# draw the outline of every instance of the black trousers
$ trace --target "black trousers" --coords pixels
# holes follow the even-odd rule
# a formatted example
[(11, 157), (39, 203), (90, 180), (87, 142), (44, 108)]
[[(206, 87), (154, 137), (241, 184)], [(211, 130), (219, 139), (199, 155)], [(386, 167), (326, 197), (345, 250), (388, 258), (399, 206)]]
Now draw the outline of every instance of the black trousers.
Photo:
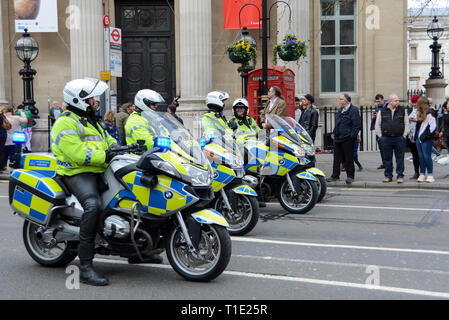
[(419, 174), (420, 170), (420, 167), (419, 156), (417, 148), (416, 143), (411, 142), (410, 139), (407, 139), (407, 145), (410, 149), (412, 154), (413, 159), (414, 171)]
[(354, 147), (355, 139), (349, 139), (342, 142), (334, 142), (334, 154), (333, 169), (332, 178), (340, 179), (341, 163), (344, 163), (344, 167), (346, 171), (347, 177), (354, 179), (355, 175), (354, 158)]
[(101, 174), (87, 173), (83, 173), (70, 177), (64, 177), (63, 180), (72, 194), (77, 198), (84, 210), (80, 225), (80, 243), (78, 249), (78, 255), (81, 263), (92, 262), (94, 255), (96, 234), (99, 227), (99, 221), (101, 214), (101, 203), (100, 192), (104, 191), (104, 185)]

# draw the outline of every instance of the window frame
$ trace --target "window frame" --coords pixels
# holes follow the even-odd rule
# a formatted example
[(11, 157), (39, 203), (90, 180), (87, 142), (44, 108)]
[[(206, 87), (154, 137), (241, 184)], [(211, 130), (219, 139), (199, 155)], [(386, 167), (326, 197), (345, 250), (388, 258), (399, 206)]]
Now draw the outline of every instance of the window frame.
[[(341, 92), (341, 60), (354, 59), (354, 91), (344, 91), (350, 93), (358, 93), (358, 24), (357, 15), (358, 5), (357, 0), (354, 0), (354, 15), (340, 15), (340, 2), (336, 0), (333, 15), (323, 15), (322, 6), (322, 2), (333, 2), (334, 0), (327, 1), (325, 0), (320, 0), (320, 6), (319, 10), (320, 20), (320, 30), (322, 30), (323, 23), (327, 21), (335, 21), (335, 45), (322, 45), (322, 34), (320, 31), (319, 48), (319, 56), (320, 94), (337, 94)], [(322, 64), (323, 60), (331, 60), (335, 61), (335, 91), (323, 91)], [(341, 45), (340, 42), (340, 25), (341, 21), (354, 21), (354, 45)], [(341, 48), (354, 48), (354, 53), (349, 55), (341, 54)], [(335, 48), (335, 54), (322, 54), (322, 48)]]

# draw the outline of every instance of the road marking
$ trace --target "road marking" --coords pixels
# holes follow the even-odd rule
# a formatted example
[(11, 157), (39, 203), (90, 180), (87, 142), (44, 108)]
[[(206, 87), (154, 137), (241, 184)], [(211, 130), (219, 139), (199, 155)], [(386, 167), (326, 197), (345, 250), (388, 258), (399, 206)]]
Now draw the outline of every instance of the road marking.
[[(224, 271), (223, 274), (237, 276), (253, 278), (286, 281), (305, 283), (320, 285), (335, 286), (360, 289), (391, 292), (398, 293), (433, 297), (438, 298), (444, 298), (449, 299), (449, 293), (445, 292), (438, 292), (414, 289), (395, 287), (383, 286), (379, 286), (356, 283), (337, 281), (323, 280), (310, 278), (306, 278), (286, 276), (244, 272), (234, 271)], [(98, 262), (118, 264), (124, 264), (128, 265), (128, 261), (96, 258), (95, 261)], [(140, 264), (136, 266), (149, 268), (172, 269), (170, 265)]]
[[(360, 268), (365, 268), (370, 266), (373, 264), (367, 264), (349, 263), (333, 261), (310, 260), (304, 259), (281, 258), (268, 256), (263, 256), (241, 255), (232, 255), (232, 257), (252, 259), (257, 260), (287, 262), (297, 263), (314, 264), (318, 264), (334, 266), (338, 266)], [(414, 272), (435, 274), (444, 275), (449, 275), (449, 271), (436, 270), (420, 269), (408, 268), (387, 266), (381, 265), (376, 265), (379, 269), (384, 270), (398, 271), (409, 272)]]
[(247, 242), (260, 243), (271, 244), (290, 245), (294, 246), (317, 247), (335, 248), (342, 249), (354, 249), (363, 250), (386, 251), (396, 252), (413, 253), (434, 254), (441, 255), (449, 255), (449, 251), (432, 250), (399, 248), (377, 247), (364, 246), (346, 245), (327, 244), (317, 243), (294, 242), (286, 241), (272, 240), (253, 238), (247, 238), (231, 237), (231, 240), (237, 242)]
[(353, 191), (357, 191), (372, 192), (372, 191), (379, 192), (403, 192), (401, 191), (407, 192), (411, 191), (416, 192), (416, 191), (435, 192), (439, 192), (448, 193), (449, 191), (449, 190), (433, 189), (427, 189), (405, 188), (373, 188), (353, 187), (349, 187), (343, 186), (341, 187), (327, 187), (327, 190), (335, 190), (351, 192)]
[(387, 210), (394, 210), (413, 211), (417, 211), (436, 212), (449, 212), (449, 209), (426, 208), (413, 208), (395, 207), (391, 207), (369, 206), (364, 206), (346, 205), (316, 204), (316, 207), (320, 207), (341, 208), (347, 208), (362, 209), (366, 209)]

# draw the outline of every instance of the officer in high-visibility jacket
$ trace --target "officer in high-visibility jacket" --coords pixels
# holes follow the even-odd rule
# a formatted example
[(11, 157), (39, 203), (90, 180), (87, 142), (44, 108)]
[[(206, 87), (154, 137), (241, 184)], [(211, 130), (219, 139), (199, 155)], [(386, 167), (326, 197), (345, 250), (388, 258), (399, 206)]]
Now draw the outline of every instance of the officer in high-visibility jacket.
[(57, 175), (61, 176), (68, 189), (79, 201), (84, 210), (80, 225), (79, 244), (78, 253), (80, 261), (80, 281), (92, 285), (106, 285), (110, 282), (106, 277), (97, 273), (93, 267), (92, 262), (94, 257), (95, 241), (101, 210), (100, 190), (103, 186), (101, 175), (105, 170), (109, 161), (117, 154), (110, 146), (116, 144), (116, 140), (109, 135), (102, 127), (95, 116), (95, 97), (101, 95), (108, 87), (104, 82), (94, 79), (79, 79), (68, 82), (63, 90), (64, 101), (67, 105), (67, 111), (61, 115), (55, 123), (51, 131), (52, 145), (52, 151), (55, 155), (57, 160)]
[(246, 137), (256, 137), (260, 129), (255, 120), (248, 115), (249, 106), (248, 101), (244, 98), (240, 98), (235, 100), (232, 107), (234, 112), (234, 117), (229, 121), (228, 125), (234, 132), (238, 139)]
[(149, 124), (148, 120), (142, 116), (142, 112), (149, 111), (147, 113), (148, 117), (151, 117), (151, 113), (156, 111), (157, 107), (157, 104), (163, 102), (164, 100), (160, 94), (155, 91), (148, 89), (143, 89), (136, 93), (134, 104), (135, 106), (135, 111), (130, 115), (125, 125), (126, 141), (127, 145), (138, 142), (139, 140), (143, 140), (149, 151), (154, 145), (154, 139), (158, 134), (155, 129), (159, 124)]
[(207, 94), (206, 100), (206, 104), (209, 110), (203, 116), (201, 120), (202, 124), (203, 134), (213, 133), (214, 130), (224, 129), (225, 130), (224, 134), (222, 131), (223, 136), (225, 134), (232, 136), (233, 132), (229, 127), (226, 117), (222, 114), (225, 106), (225, 101), (229, 98), (229, 94), (225, 92), (219, 91), (214, 91)]

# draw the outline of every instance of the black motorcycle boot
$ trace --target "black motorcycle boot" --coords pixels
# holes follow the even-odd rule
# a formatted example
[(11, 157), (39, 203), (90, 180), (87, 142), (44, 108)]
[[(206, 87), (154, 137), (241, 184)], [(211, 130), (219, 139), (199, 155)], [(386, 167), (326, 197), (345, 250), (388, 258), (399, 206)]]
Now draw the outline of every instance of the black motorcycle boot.
[(162, 264), (163, 260), (163, 258), (159, 255), (150, 255), (152, 256), (143, 257), (144, 260), (143, 261), (137, 256), (132, 257), (128, 258), (128, 263), (131, 264), (141, 264), (145, 263), (158, 264)]
[(92, 262), (81, 262), (80, 265), (80, 282), (86, 284), (96, 286), (105, 286), (109, 284), (109, 282), (108, 278), (98, 273), (97, 273), (92, 264)]

